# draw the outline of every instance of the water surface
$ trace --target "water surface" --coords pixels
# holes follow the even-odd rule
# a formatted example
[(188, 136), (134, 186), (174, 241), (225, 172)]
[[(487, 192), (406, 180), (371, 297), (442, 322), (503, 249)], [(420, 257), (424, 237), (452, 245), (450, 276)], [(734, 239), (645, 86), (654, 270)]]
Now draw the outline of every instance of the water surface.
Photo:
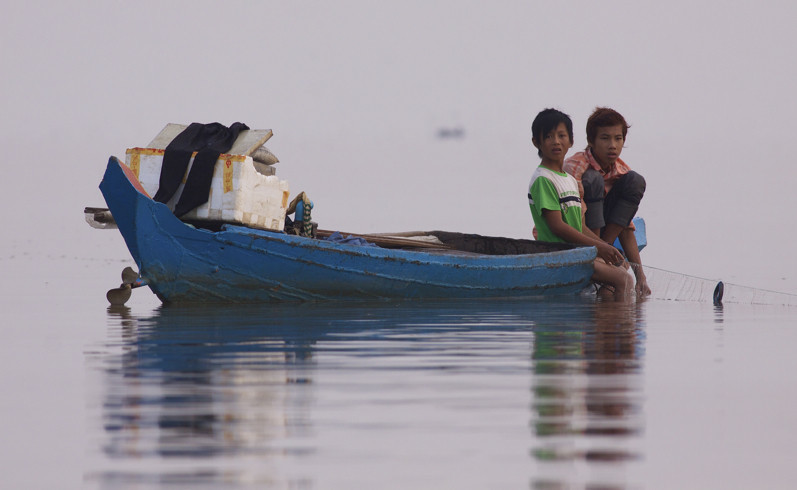
[[(402, 488), (788, 488), (797, 475), (791, 457), (797, 426), (795, 411), (794, 308), (650, 300), (628, 306), (577, 298), (524, 301), (429, 302), (162, 307), (147, 290), (136, 290), (129, 308), (108, 308), (102, 294), (111, 284), (104, 270), (121, 268), (121, 264), (56, 257), (39, 261), (42, 272), (21, 278), (22, 287), (5, 289), (2, 356), (4, 456), (7, 482), (15, 488)], [(67, 275), (58, 269), (64, 260), (82, 273)], [(17, 258), (3, 265), (28, 265), (36, 259)]]

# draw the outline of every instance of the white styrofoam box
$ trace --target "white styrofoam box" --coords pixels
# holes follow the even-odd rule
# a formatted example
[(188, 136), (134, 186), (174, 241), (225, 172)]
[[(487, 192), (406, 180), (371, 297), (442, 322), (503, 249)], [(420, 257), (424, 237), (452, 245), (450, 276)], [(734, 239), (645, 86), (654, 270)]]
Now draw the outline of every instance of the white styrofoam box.
[[(277, 231), (283, 230), (289, 194), (288, 183), (273, 175), (264, 175), (256, 170), (252, 158), (248, 156), (222, 154), (215, 165), (208, 202), (185, 214), (181, 219), (218, 220), (237, 223), (258, 228)], [(148, 194), (153, 197), (158, 190), (164, 150), (149, 148), (133, 148), (127, 150), (125, 162), (134, 172)], [(175, 194), (167, 204), (173, 210), (182, 193), (185, 181), (185, 176)], [(190, 161), (186, 175), (190, 172), (193, 161), (193, 156)]]

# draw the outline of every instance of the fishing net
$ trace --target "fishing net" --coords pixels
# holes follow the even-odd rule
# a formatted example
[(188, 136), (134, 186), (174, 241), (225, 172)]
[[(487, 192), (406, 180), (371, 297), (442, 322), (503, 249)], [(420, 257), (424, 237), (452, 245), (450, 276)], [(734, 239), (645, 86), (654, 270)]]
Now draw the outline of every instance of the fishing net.
[(644, 266), (645, 275), (652, 292), (650, 298), (677, 301), (714, 302), (746, 304), (778, 305), (797, 306), (797, 295), (781, 292), (767, 290), (697, 277), (669, 271), (648, 266)]

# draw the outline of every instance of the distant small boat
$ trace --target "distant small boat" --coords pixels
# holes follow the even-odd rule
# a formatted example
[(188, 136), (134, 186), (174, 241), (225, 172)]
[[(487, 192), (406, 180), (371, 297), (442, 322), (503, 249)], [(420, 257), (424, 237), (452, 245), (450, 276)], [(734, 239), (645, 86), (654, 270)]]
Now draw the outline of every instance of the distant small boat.
[(439, 128), (437, 132), (437, 137), (440, 139), (460, 139), (465, 137), (465, 132), (464, 128), (460, 127), (455, 127), (449, 128)]
[[(215, 229), (195, 227), (177, 218), (167, 206), (151, 199), (130, 168), (111, 156), (100, 187), (113, 220), (120, 231), (139, 270), (139, 278), (126, 280), (128, 286), (146, 285), (165, 303), (216, 302), (257, 302), (330, 300), (440, 298), (512, 298), (559, 294), (577, 294), (589, 284), (597, 251), (592, 247), (437, 231), (357, 236), (377, 246), (364, 246), (221, 223)], [(319, 237), (331, 234), (318, 230)]]

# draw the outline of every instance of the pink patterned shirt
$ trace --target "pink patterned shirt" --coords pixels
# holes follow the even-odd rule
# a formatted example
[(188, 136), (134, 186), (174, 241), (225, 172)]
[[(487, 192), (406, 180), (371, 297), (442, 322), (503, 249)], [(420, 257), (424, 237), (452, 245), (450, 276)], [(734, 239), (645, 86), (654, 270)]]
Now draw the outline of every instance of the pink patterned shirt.
[[(604, 172), (600, 165), (594, 158), (589, 148), (587, 150), (577, 153), (565, 160), (563, 166), (563, 170), (574, 177), (577, 181), (581, 198), (584, 199), (584, 189), (581, 180), (583, 173), (590, 167), (596, 170), (603, 177), (605, 193), (609, 192), (615, 182), (623, 175), (630, 171), (630, 167), (618, 157), (613, 168), (608, 172)], [(630, 223), (628, 228), (634, 230), (635, 228), (634, 224)]]
[(590, 150), (589, 149), (577, 153), (565, 160), (563, 167), (565, 172), (575, 177), (579, 184), (579, 189), (583, 199), (583, 187), (581, 183), (581, 176), (590, 166), (601, 174), (604, 180), (604, 185), (605, 193), (608, 193), (618, 178), (630, 171), (630, 167), (618, 157), (614, 166), (608, 173), (603, 171), (600, 165), (594, 158)]

